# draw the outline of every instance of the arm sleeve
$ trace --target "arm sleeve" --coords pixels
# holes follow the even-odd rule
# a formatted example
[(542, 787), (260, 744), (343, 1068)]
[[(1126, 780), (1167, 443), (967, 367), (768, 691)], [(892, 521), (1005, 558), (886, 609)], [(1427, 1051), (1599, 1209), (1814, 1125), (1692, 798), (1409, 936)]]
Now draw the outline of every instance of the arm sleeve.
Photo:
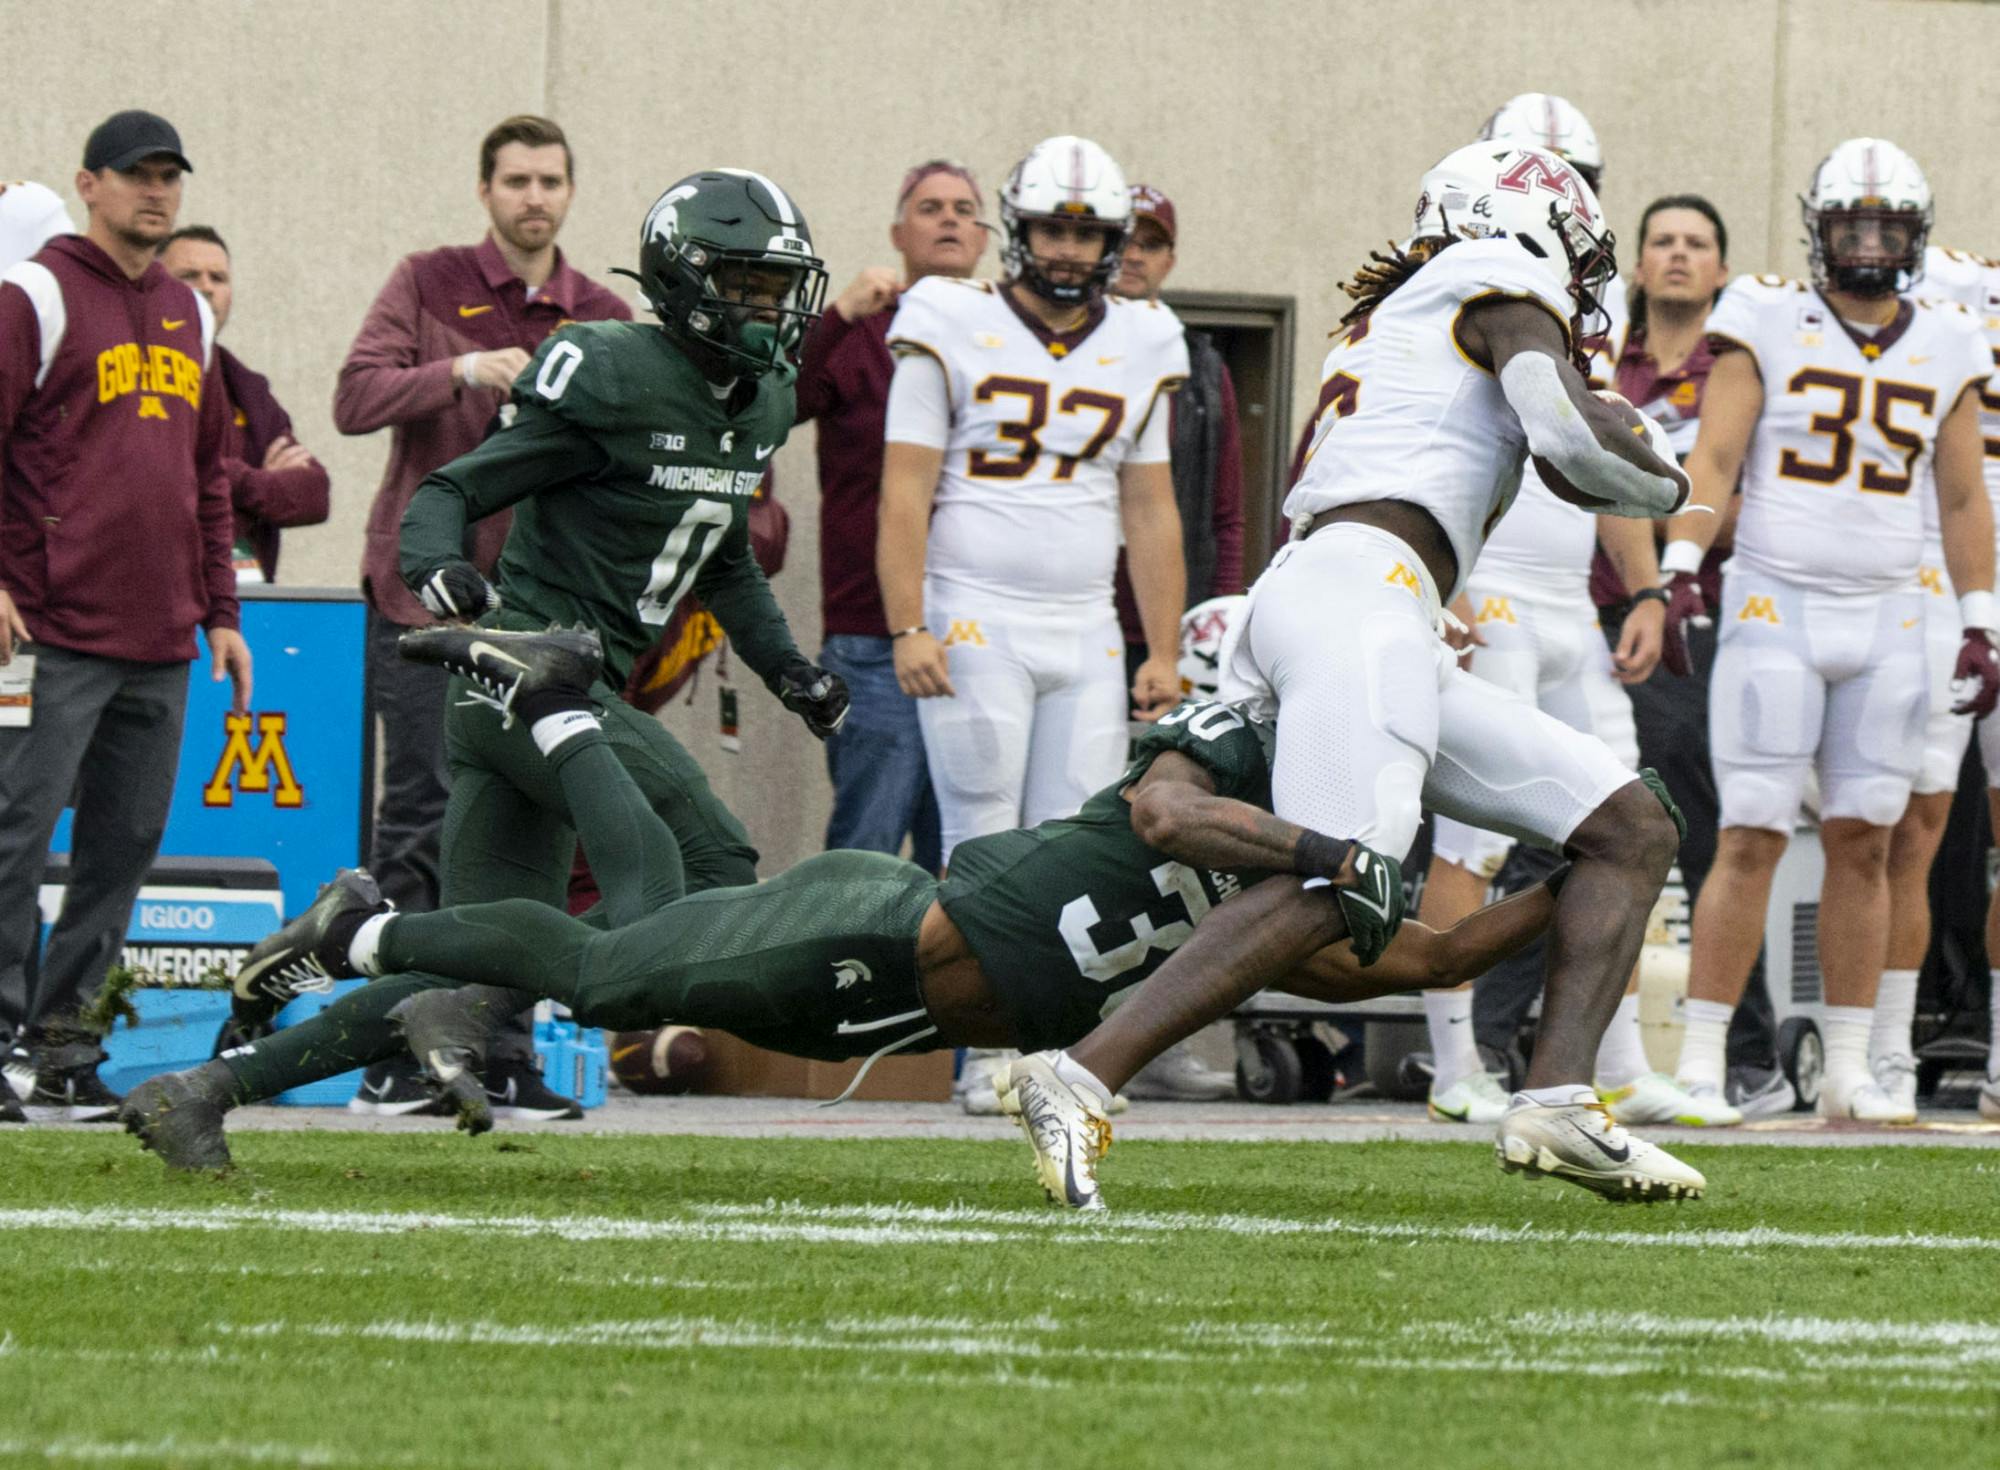
[(401, 262), (371, 307), (339, 373), (333, 407), (335, 424), (342, 434), (357, 435), (437, 414), (454, 400), (458, 392), (453, 359), (444, 358), (420, 363), (418, 333), (421, 306), (413, 265), (407, 260)]
[(473, 450), (434, 471), (418, 487), (402, 520), (398, 564), (403, 579), (413, 590), (441, 566), (463, 559), (466, 527), (472, 522), (537, 493), (592, 476), (608, 463), (604, 449), (588, 433), (529, 402), (522, 402), (511, 425), (489, 437)]
[(1603, 513), (1620, 513), (1615, 506), (1652, 517), (1675, 510), (1684, 487), (1672, 476), (1652, 473), (1605, 448), (1570, 396), (1556, 358), (1541, 350), (1522, 350), (1507, 360), (1498, 377), (1504, 397), (1521, 423), (1532, 453), (1545, 459), (1578, 489), (1611, 503)]
[(1215, 558), (1212, 591), (1215, 595), (1232, 595), (1243, 589), (1243, 546), (1244, 538), (1242, 449), (1236, 396), (1231, 377), (1225, 365), (1221, 378), (1219, 444), (1213, 499), (1212, 529), (1215, 546)]
[[(907, 349), (899, 353), (890, 388), (885, 425), (885, 442), (906, 443), (941, 450), (948, 448), (951, 418), (946, 376), (942, 363), (926, 350)], [(1167, 458), (1164, 449), (1158, 457)]]
[(795, 389), (796, 399), (795, 422), (803, 423), (817, 418), (834, 407), (839, 400), (838, 388), (830, 371), (830, 361), (836, 349), (855, 327), (835, 309), (830, 306), (815, 323), (804, 344)]
[(751, 549), (747, 521), (732, 524), (722, 543), (699, 572), (693, 589), (723, 628), (743, 660), (775, 695), (780, 671), (803, 657)]

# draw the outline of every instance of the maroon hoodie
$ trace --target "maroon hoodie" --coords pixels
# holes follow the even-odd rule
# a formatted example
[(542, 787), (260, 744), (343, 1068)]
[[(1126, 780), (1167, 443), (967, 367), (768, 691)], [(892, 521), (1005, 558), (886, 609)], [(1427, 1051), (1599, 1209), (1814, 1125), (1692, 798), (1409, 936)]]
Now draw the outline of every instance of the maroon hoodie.
[(92, 654), (158, 664), (192, 659), (195, 627), (235, 629), (239, 621), (232, 560), (233, 508), (219, 458), (224, 436), (224, 395), (208, 390), (214, 351), (213, 321), (205, 302), (156, 263), (132, 281), (104, 251), (83, 236), (64, 235), (0, 276), (0, 584), (10, 593), (36, 642)]

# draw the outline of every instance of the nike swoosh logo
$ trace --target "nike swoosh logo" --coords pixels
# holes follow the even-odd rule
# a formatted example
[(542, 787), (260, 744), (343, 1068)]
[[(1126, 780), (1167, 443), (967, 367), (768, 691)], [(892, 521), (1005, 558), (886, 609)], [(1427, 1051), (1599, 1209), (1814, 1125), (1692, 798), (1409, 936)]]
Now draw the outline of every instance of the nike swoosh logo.
[(1930, 361), (1933, 355), (1929, 354), (1923, 355), (1913, 355), (1908, 359), (1909, 365), (1915, 366)]
[(185, 325), (187, 319), (170, 319), (162, 318), (162, 327), (169, 331), (174, 331), (179, 329)]
[(1902, 621), (1902, 628), (1907, 629), (1915, 627), (1921, 619), (1911, 618)]
[(482, 640), (473, 642), (468, 649), (468, 653), (475, 658), (485, 655), (499, 659), (525, 671), (529, 666), (524, 662), (492, 644)]
[(1112, 355), (1108, 356), (1098, 356), (1097, 361), (1098, 366), (1108, 366), (1116, 363), (1122, 360), (1122, 355)]
[(755, 460), (761, 461), (766, 460), (775, 450), (778, 446), (774, 444), (767, 446), (757, 446), (754, 451)]
[(495, 308), (490, 304), (473, 306), (458, 306), (458, 313), (461, 318), (471, 318), (489, 312)]
[(1615, 1149), (1587, 1130), (1579, 1128), (1578, 1133), (1609, 1160), (1615, 1163), (1623, 1163), (1629, 1161), (1631, 1154), (1630, 1145), (1622, 1145)]
[(433, 1073), (441, 1083), (448, 1083), (456, 1079), (463, 1071), (462, 1067), (448, 1061), (442, 1052), (433, 1048), (428, 1054), (428, 1062)]

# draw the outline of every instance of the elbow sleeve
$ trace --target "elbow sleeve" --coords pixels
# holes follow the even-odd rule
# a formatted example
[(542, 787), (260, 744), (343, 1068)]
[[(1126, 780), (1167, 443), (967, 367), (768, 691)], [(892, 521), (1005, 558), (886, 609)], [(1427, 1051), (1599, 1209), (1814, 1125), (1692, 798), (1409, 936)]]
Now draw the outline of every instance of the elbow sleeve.
[(1555, 358), (1539, 352), (1519, 352), (1506, 363), (1499, 376), (1501, 390), (1523, 426), (1532, 453), (1550, 463), (1579, 490), (1608, 502), (1602, 513), (1655, 518), (1677, 509), (1685, 489), (1682, 479), (1649, 471), (1606, 449), (1563, 383)]

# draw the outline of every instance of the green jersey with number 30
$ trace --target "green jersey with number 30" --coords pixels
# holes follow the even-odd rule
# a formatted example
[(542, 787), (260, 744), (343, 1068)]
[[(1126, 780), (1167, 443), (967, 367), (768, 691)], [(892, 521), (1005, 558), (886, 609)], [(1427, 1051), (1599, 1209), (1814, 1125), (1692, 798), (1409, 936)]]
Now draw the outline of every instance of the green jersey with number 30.
[(614, 683), (655, 638), (688, 591), (699, 592), (751, 667), (762, 674), (795, 645), (749, 548), (748, 509), (771, 456), (785, 440), (794, 418), (793, 373), (778, 370), (721, 396), (662, 331), (651, 325), (608, 321), (570, 324), (548, 337), (515, 382), (501, 428), (474, 450), (427, 477), (405, 520), (400, 561), (407, 581), (459, 556), (463, 523), (511, 505), (517, 509), (495, 576), (506, 609), (531, 621), (584, 624), (600, 632)]
[(1146, 845), (1133, 831), (1125, 791), (1166, 751), (1189, 757), (1208, 771), (1217, 793), (1269, 810), (1273, 727), (1230, 705), (1191, 702), (1172, 711), (1138, 738), (1133, 762), (1119, 782), (1093, 796), (1076, 816), (966, 841), (957, 846), (938, 897), (978, 958), (1027, 1051), (1064, 1045), (1093, 1028), (1120, 992), (1152, 975), (1212, 907), (1271, 874), (1261, 871), (1213, 871), (1186, 865)]

